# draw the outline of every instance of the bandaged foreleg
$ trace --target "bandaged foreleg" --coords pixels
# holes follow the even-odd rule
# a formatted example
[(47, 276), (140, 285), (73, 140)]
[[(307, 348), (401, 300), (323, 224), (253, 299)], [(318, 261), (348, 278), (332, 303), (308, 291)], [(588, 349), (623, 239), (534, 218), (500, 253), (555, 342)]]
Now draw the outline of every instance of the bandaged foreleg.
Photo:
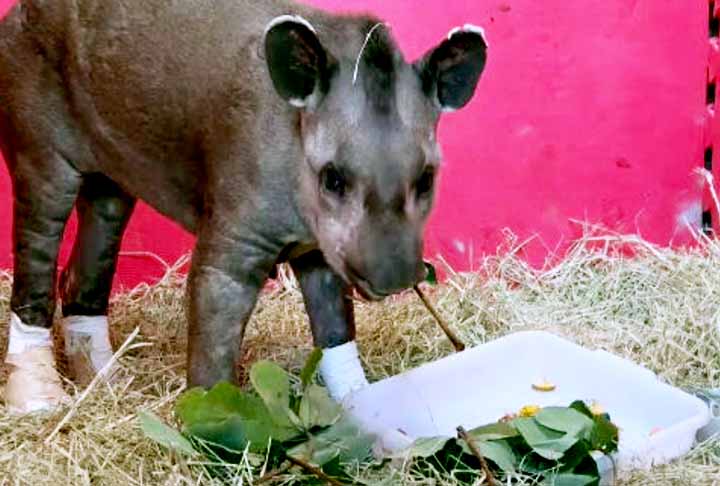
[(368, 382), (360, 360), (357, 345), (353, 340), (340, 346), (323, 350), (323, 355), (320, 365), (320, 374), (331, 397), (340, 403), (350, 394), (367, 386)]
[(349, 416), (363, 432), (375, 436), (373, 450), (376, 456), (380, 458), (389, 451), (396, 450), (408, 446), (412, 442), (408, 436), (397, 430), (389, 429), (380, 423), (354, 413), (354, 408), (351, 397), (353, 393), (363, 389), (369, 385), (360, 360), (356, 342), (350, 342), (341, 346), (323, 350), (323, 356), (320, 365), (320, 373), (328, 391), (332, 398), (343, 404)]

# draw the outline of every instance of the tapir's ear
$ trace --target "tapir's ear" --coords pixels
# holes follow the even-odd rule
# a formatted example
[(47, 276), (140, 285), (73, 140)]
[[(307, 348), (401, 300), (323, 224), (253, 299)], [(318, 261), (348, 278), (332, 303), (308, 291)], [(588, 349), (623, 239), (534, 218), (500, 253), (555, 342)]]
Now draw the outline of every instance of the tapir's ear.
[(446, 40), (415, 64), (416, 68), (420, 74), (424, 91), (429, 96), (433, 97), (443, 112), (449, 112), (457, 110), (463, 107), (471, 100), (481, 74), (485, 66), (487, 49), (488, 45), (483, 30), (479, 27), (468, 25), (452, 30)]
[(321, 95), (327, 92), (328, 80), (328, 55), (318, 39), (314, 27), (306, 20), (298, 16), (285, 15), (273, 19), (266, 28), (264, 40), (266, 59), (271, 79), (278, 94), (294, 106), (300, 108), (311, 108), (320, 101)]

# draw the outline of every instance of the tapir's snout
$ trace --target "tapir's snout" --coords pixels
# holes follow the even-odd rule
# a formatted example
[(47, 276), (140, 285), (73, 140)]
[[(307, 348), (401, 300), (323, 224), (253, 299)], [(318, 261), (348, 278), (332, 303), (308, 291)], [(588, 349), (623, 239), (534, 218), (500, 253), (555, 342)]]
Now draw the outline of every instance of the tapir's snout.
[(366, 243), (365, 251), (361, 252), (361, 258), (347, 263), (348, 275), (363, 296), (372, 300), (377, 300), (413, 287), (426, 277), (426, 270), (422, 256), (423, 241), (410, 233), (390, 234), (379, 235), (374, 244)]
[(379, 300), (412, 287), (421, 282), (426, 278), (427, 272), (423, 263), (416, 265), (413, 272), (402, 273), (392, 268), (383, 271), (382, 279), (372, 282), (359, 274), (350, 268), (349, 273), (359, 292), (366, 298), (370, 300)]

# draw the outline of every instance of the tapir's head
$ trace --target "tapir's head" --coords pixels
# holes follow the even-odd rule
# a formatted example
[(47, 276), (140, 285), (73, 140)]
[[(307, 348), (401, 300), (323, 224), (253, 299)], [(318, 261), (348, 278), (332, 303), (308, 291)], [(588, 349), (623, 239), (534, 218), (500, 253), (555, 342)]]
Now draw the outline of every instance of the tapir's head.
[(314, 26), (301, 17), (283, 16), (272, 21), (266, 29), (265, 53), (271, 79), (278, 94), (299, 111), (300, 131), (304, 152), (300, 176), (300, 205), (326, 259), (333, 269), (368, 298), (378, 299), (413, 285), (424, 277), (423, 252), (423, 230), (433, 203), (441, 156), (436, 136), (436, 127), (441, 113), (457, 110), (470, 102), (485, 64), (487, 46), (481, 29), (468, 26), (452, 31), (448, 38), (415, 63), (406, 63), (390, 37), (387, 27), (372, 20), (357, 18), (338, 19), (335, 25)]

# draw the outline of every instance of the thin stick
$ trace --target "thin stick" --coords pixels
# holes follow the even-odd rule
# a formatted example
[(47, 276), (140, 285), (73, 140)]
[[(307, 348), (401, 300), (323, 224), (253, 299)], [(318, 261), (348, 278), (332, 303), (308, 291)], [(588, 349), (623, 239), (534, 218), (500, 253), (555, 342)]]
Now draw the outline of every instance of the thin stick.
[(333, 486), (343, 486), (343, 484), (333, 478), (329, 476), (322, 470), (313, 466), (305, 461), (289, 455), (286, 455), (287, 460), (296, 465), (309, 472), (317, 477), (322, 480)]
[(484, 457), (471, 437), (467, 433), (465, 429), (461, 426), (457, 427), (458, 436), (459, 438), (466, 442), (466, 443), (475, 457), (480, 461), (481, 467), (483, 471), (486, 476), (488, 482), (491, 486), (495, 486), (497, 484), (494, 478)]
[(456, 351), (459, 352), (465, 350), (466, 346), (457, 336), (431, 303), (427, 298), (420, 288), (417, 285), (413, 288), (425, 306), (435, 319), (453, 345)]
[(77, 411), (81, 403), (88, 397), (90, 393), (104, 378), (117, 361), (119, 357), (123, 355), (140, 332), (140, 328), (138, 326), (128, 337), (123, 344), (115, 353), (109, 361), (96, 375), (87, 387), (73, 404), (67, 413), (45, 440), (43, 444), (48, 445), (57, 434), (67, 423), (74, 415)]

